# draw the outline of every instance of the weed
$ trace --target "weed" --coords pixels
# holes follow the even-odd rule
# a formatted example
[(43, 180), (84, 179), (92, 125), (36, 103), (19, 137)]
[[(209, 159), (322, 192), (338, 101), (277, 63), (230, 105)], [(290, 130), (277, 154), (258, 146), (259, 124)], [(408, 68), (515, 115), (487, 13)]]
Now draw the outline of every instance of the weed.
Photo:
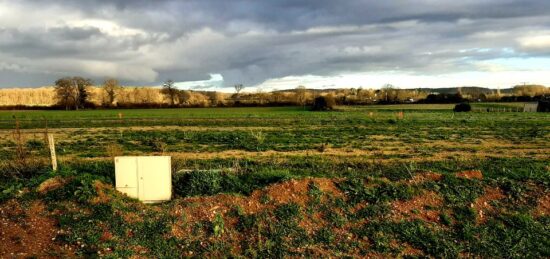
[(407, 200), (413, 197), (419, 193), (418, 188), (409, 185), (389, 183), (384, 182), (377, 186), (371, 187), (366, 187), (362, 179), (347, 179), (337, 186), (345, 193), (346, 193), (351, 202), (356, 203), (364, 201), (371, 203), (379, 203), (394, 200)]
[(324, 217), (332, 226), (337, 227), (342, 227), (347, 221), (347, 219), (335, 210), (333, 209), (331, 210), (326, 210)]
[(458, 178), (454, 176), (450, 175), (445, 175), (441, 181), (437, 182), (432, 182), (428, 183), (428, 188), (438, 191), (442, 194), (446, 202), (450, 205), (463, 205), (472, 203), (474, 200), (476, 198), (483, 193), (483, 189), (481, 183), (477, 180)]
[(259, 219), (258, 218), (256, 215), (248, 215), (241, 213), (238, 215), (238, 219), (237, 228), (239, 231), (244, 231), (251, 230), (257, 223)]
[(452, 221), (450, 216), (446, 213), (441, 213), (440, 216), (440, 220), (444, 225), (448, 226), (452, 224)]
[(287, 179), (288, 176), (286, 172), (271, 171), (246, 174), (239, 174), (221, 171), (207, 170), (209, 171), (194, 171), (187, 173), (179, 173), (173, 175), (173, 184), (175, 194), (182, 196), (211, 195), (224, 192), (227, 193), (238, 193), (249, 194), (255, 189), (265, 186), (269, 184)]
[(214, 236), (219, 237), (225, 232), (224, 220), (221, 214), (219, 213), (217, 213), (211, 223), (212, 227), (212, 231), (214, 235)]
[(256, 149), (259, 150), (260, 150), (266, 138), (266, 135), (261, 131), (251, 131), (250, 134), (254, 140), (257, 146)]
[(263, 193), (260, 197), (260, 200), (259, 200), (261, 204), (268, 204), (271, 200), (272, 199), (268, 196), (270, 195), (264, 194)]
[(354, 218), (356, 219), (360, 219), (383, 218), (391, 212), (391, 207), (387, 204), (376, 204), (372, 205), (367, 205), (366, 207), (362, 208), (355, 213)]
[(90, 200), (90, 199), (96, 195), (95, 191), (92, 185), (94, 183), (89, 179), (82, 179), (74, 192), (75, 193), (73, 193), (77, 200), (81, 202), (86, 202)]
[(114, 158), (114, 157), (123, 155), (123, 150), (121, 145), (114, 143), (115, 144), (110, 144), (106, 146), (105, 151), (108, 157), (109, 156), (110, 158)]
[(328, 147), (328, 143), (323, 143), (321, 144), (316, 147), (317, 151), (320, 151), (318, 152), (322, 153), (326, 151)]
[(463, 224), (467, 222), (474, 222), (476, 218), (476, 215), (474, 210), (469, 206), (457, 206), (452, 208), (453, 210), (453, 214), (455, 219), (462, 224)]
[(335, 235), (334, 234), (330, 228), (321, 228), (315, 235), (315, 241), (321, 243), (326, 244), (324, 245), (329, 245), (333, 243), (335, 239)]
[(0, 203), (1, 203), (16, 196), (16, 195), (20, 190), (23, 186), (22, 183), (16, 183), (14, 184), (8, 185), (4, 187), (5, 186), (1, 186), (0, 197)]
[(176, 174), (174, 178), (173, 183), (175, 193), (182, 196), (205, 195), (210, 195), (222, 192), (223, 188), (222, 187), (223, 175), (216, 172), (208, 171), (206, 172), (193, 172), (186, 174)]
[(311, 199), (311, 202), (316, 205), (321, 203), (321, 197), (323, 194), (318, 185), (314, 182), (309, 182), (308, 185), (308, 194)]
[(483, 256), (512, 257), (520, 258), (529, 257), (546, 257), (550, 256), (550, 229), (546, 218), (546, 222), (542, 221), (535, 221), (531, 216), (524, 214), (504, 214), (490, 221), (479, 229), (477, 234), (483, 242), (476, 243), (473, 250), (477, 253)]
[(539, 128), (539, 127), (535, 125), (536, 126), (530, 127), (532, 128), (527, 129), (524, 136), (528, 137), (532, 139), (534, 139), (542, 135), (543, 134), (543, 130)]
[(289, 204), (284, 204), (279, 206), (275, 209), (274, 213), (277, 218), (282, 221), (292, 221), (296, 219), (300, 216), (300, 207), (298, 204), (294, 203), (287, 203)]
[(156, 139), (156, 140), (152, 141), (154, 142), (152, 143), (155, 151), (163, 153), (166, 153), (168, 149), (168, 145), (164, 142)]
[(435, 230), (435, 231), (428, 227), (422, 221), (413, 221), (411, 222), (403, 222), (395, 225), (393, 231), (401, 241), (409, 243), (411, 245), (424, 251), (428, 254), (434, 256), (447, 258), (448, 257), (457, 257), (460, 248), (454, 241), (453, 239), (444, 232)]

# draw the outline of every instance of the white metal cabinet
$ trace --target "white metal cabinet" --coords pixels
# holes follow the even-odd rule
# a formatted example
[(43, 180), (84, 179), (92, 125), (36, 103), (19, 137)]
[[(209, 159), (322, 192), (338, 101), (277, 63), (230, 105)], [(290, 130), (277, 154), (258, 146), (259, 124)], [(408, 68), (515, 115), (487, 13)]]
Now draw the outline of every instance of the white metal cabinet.
[(132, 198), (138, 198), (138, 183), (137, 174), (138, 170), (137, 163), (137, 157), (115, 157), (115, 173), (116, 189), (121, 192), (126, 194)]
[(125, 157), (115, 157), (115, 167), (116, 189), (121, 192), (127, 194), (129, 197), (136, 198), (145, 203), (153, 203), (171, 200), (171, 157), (167, 156), (127, 156)]

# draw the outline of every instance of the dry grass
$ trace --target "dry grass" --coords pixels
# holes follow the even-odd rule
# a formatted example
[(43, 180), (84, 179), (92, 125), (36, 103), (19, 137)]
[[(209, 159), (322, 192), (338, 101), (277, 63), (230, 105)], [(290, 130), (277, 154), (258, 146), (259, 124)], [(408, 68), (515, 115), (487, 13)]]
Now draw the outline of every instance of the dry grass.
[[(56, 99), (54, 87), (50, 87), (32, 88), (22, 88), (0, 89), (0, 106), (15, 106), (19, 105), (32, 106), (50, 106), (56, 104)], [(168, 100), (160, 93), (161, 88), (145, 87), (127, 87), (117, 92), (115, 99), (115, 103), (137, 104), (143, 103), (162, 104), (168, 104)], [(106, 103), (108, 97), (105, 91), (99, 87), (88, 87), (89, 102), (99, 105)], [(192, 106), (206, 106), (210, 105), (210, 101), (208, 97), (201, 93), (190, 91), (188, 98), (185, 103)], [(223, 103), (225, 99), (229, 98), (229, 94), (220, 93), (216, 101), (219, 103)]]
[(29, 106), (47, 106), (55, 104), (55, 92), (53, 87), (43, 87), (41, 88), (28, 88), (6, 89), (0, 89), (0, 106), (28, 105)]

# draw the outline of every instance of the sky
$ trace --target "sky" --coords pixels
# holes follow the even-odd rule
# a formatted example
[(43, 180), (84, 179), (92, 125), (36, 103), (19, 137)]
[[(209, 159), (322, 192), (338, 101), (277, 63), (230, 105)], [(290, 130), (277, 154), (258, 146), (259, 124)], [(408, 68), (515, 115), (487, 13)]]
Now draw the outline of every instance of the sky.
[(524, 83), (550, 85), (550, 0), (394, 0), (390, 1), (368, 0), (268, 0), (111, 0), (0, 0), (0, 88), (43, 86), (50, 85), (60, 77), (78, 75), (88, 77), (100, 84), (105, 78), (115, 77), (126, 85), (161, 85), (164, 80), (172, 79), (183, 89), (232, 91), (233, 84), (243, 84), (247, 91), (267, 91), (305, 86), (309, 88), (326, 88), (349, 87), (378, 88), (388, 83), (400, 88), (465, 86), (506, 87)]

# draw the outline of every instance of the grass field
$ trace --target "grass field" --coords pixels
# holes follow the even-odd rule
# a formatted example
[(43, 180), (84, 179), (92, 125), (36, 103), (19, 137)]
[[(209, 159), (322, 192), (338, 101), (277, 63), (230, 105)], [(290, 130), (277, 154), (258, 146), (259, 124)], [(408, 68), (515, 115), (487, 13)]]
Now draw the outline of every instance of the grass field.
[[(344, 107), (332, 112), (310, 112), (301, 107), (59, 111), (0, 111), (0, 224), (4, 238), (0, 247), (0, 257), (24, 251), (26, 256), (58, 256), (62, 255), (122, 257), (293, 257), (298, 256), (349, 257), (550, 257), (550, 114), (514, 112), (486, 112), (452, 113), (453, 105), (388, 105), (384, 106)], [(118, 194), (114, 189), (114, 169), (112, 158), (118, 155), (162, 155), (173, 156), (174, 200), (160, 205), (145, 205)], [(45, 131), (54, 134), (61, 170), (51, 173), (47, 163), (49, 154), (44, 141)], [(474, 109), (523, 107), (522, 103), (498, 104), (474, 103)], [(14, 134), (15, 117), (19, 122), (21, 134)], [(37, 235), (40, 242), (28, 241)]]

